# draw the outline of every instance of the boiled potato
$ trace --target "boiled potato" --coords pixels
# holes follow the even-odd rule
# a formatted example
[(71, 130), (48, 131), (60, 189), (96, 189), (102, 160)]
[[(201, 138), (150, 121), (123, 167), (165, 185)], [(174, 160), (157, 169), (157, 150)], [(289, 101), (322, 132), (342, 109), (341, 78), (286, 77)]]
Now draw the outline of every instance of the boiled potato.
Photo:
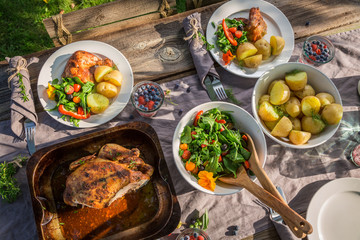
[(275, 84), (276, 82), (280, 82), (284, 84), (286, 84), (285, 80), (275, 80), (271, 82), (268, 88), (268, 92), (266, 93), (270, 94), (271, 90)]
[(289, 135), (289, 139), (293, 144), (298, 145), (302, 145), (308, 142), (308, 141), (311, 137), (311, 133), (302, 131), (294, 130), (292, 130)]
[(98, 93), (108, 98), (112, 98), (116, 96), (118, 92), (117, 91), (117, 87), (114, 85), (108, 82), (101, 82), (97, 84), (96, 89), (97, 93)]
[(240, 43), (237, 49), (236, 56), (239, 61), (240, 61), (250, 56), (252, 56), (256, 54), (258, 50), (256, 48), (252, 43), (248, 42)]
[(280, 82), (276, 82), (272, 88), (270, 94), (270, 103), (274, 105), (279, 105), (283, 104), (289, 100), (290, 96), (290, 90), (288, 86), (287, 85)]
[(272, 49), (272, 55), (276, 55), (274, 56), (280, 55), (285, 45), (285, 40), (280, 36), (271, 36), (270, 40), (270, 44)]
[(328, 105), (335, 102), (335, 100), (333, 96), (331, 94), (327, 93), (319, 93), (315, 95), (317, 96), (316, 97), (320, 100), (321, 104), (321, 108), (324, 108), (326, 104), (327, 105)]
[(298, 91), (294, 91), (295, 96), (296, 96), (301, 99), (302, 99), (307, 96), (315, 96), (315, 91), (312, 87), (312, 86), (308, 84), (307, 83), (303, 89)]
[(307, 73), (302, 71), (298, 71), (296, 70), (288, 73), (286, 73), (285, 78), (286, 83), (289, 87), (290, 89), (294, 91), (298, 91), (304, 89), (304, 88), (307, 83)]
[(312, 134), (317, 134), (319, 133), (324, 129), (326, 125), (320, 118), (314, 117), (304, 116), (301, 120), (301, 126), (303, 131), (309, 132)]
[(261, 54), (262, 56), (262, 60), (264, 60), (268, 59), (271, 55), (271, 48), (270, 43), (266, 41), (266, 40), (262, 38), (262, 39), (257, 40), (254, 44), (254, 46), (258, 49), (257, 54)]
[(320, 111), (321, 104), (319, 99), (317, 97), (313, 96), (307, 96), (301, 100), (301, 110), (304, 115), (310, 117), (316, 114)]
[(259, 100), (259, 106), (262, 102), (266, 101), (270, 102), (270, 95), (266, 94), (264, 95), (262, 95)]
[(243, 59), (245, 67), (252, 68), (256, 68), (261, 64), (262, 60), (262, 56), (261, 54), (257, 54), (252, 56), (251, 56), (244, 59)]
[(103, 79), (103, 80), (108, 82), (118, 87), (120, 87), (122, 83), (123, 79), (123, 75), (120, 71), (116, 70), (114, 70), (104, 76)]
[(275, 126), (271, 132), (271, 135), (278, 137), (287, 137), (292, 129), (292, 123), (288, 117), (284, 116), (280, 119), (280, 120)]
[(278, 122), (279, 121), (264, 121), (264, 123), (269, 130), (273, 130), (276, 125)]
[(326, 123), (331, 125), (338, 124), (342, 118), (343, 114), (343, 108), (340, 104), (332, 103), (330, 104), (325, 106), (321, 114), (322, 119), (323, 119)]
[(258, 113), (260, 117), (263, 121), (275, 121), (279, 119), (279, 116), (272, 105), (269, 102), (265, 101), (260, 104)]
[(290, 97), (288, 101), (285, 104), (285, 109), (288, 114), (292, 117), (295, 118), (300, 114), (301, 110), (301, 105), (299, 99), (295, 97)]
[(289, 117), (290, 121), (291, 121), (293, 126), (293, 130), (296, 130), (301, 131), (301, 122), (299, 118), (297, 118)]
[(109, 72), (113, 71), (113, 68), (109, 66), (100, 66), (96, 67), (96, 68), (94, 72), (94, 77), (96, 81), (97, 82), (101, 82), (106, 74), (111, 73)]
[(96, 113), (101, 113), (105, 111), (108, 108), (109, 104), (109, 99), (106, 97), (98, 93), (92, 93), (87, 96), (87, 103), (88, 107), (90, 107), (91, 112)]

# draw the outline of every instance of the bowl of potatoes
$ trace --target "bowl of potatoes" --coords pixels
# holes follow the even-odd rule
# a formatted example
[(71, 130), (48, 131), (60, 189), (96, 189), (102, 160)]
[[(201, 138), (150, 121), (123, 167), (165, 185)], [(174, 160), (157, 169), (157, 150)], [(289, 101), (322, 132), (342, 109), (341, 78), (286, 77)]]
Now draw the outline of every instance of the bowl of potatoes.
[(300, 63), (287, 63), (278, 65), (267, 71), (259, 78), (254, 87), (252, 98), (252, 110), (255, 118), (260, 124), (263, 131), (268, 137), (282, 145), (288, 147), (302, 149), (315, 147), (325, 142), (333, 136), (339, 127), (343, 114), (342, 102), (341, 97), (334, 83), (322, 72), (311, 66)]

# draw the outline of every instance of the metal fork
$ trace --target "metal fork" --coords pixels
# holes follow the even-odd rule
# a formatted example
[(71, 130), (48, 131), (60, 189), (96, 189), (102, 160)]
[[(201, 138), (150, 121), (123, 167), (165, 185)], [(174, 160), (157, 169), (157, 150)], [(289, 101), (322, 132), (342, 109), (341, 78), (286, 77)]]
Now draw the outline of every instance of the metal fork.
[(220, 81), (217, 77), (211, 76), (212, 78), (212, 85), (217, 97), (218, 97), (219, 100), (224, 100), (228, 98), (228, 97), (221, 82)]
[(25, 129), (25, 135), (26, 137), (28, 150), (31, 156), (36, 150), (35, 147), (35, 136), (36, 124), (28, 119), (26, 119), (24, 123)]
[[(271, 208), (270, 209), (270, 217), (275, 221), (281, 223), (283, 222), (283, 218), (276, 212)], [(284, 200), (286, 202), (287, 202), (283, 191), (282, 191), (281, 187), (277, 186), (276, 188)]]

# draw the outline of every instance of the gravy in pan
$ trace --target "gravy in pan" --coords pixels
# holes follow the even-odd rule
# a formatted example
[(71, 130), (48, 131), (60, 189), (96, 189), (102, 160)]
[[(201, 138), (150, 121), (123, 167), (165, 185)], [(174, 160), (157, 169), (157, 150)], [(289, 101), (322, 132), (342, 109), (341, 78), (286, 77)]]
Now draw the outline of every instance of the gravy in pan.
[(65, 204), (63, 200), (63, 193), (65, 189), (66, 178), (70, 174), (69, 165), (72, 162), (67, 162), (58, 166), (53, 175), (51, 185), (61, 228), (63, 235), (66, 239), (97, 239), (111, 235), (139, 225), (148, 221), (154, 217), (158, 210), (158, 199), (153, 185), (151, 180), (143, 187), (136, 192), (130, 193), (112, 203), (109, 207), (101, 209), (95, 209), (87, 207), (73, 207)]

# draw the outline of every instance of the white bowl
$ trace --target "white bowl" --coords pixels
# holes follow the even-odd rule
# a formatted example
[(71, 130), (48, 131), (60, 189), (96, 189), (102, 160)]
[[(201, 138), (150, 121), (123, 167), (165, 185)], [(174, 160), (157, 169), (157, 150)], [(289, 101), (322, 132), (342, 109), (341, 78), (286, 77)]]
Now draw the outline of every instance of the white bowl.
[(292, 62), (278, 65), (264, 73), (257, 81), (254, 88), (252, 96), (252, 109), (255, 119), (259, 122), (262, 129), (267, 136), (276, 142), (284, 146), (292, 148), (303, 149), (311, 148), (320, 145), (325, 142), (333, 136), (337, 130), (340, 124), (332, 125), (327, 125), (324, 130), (320, 133), (316, 135), (312, 135), (310, 139), (307, 144), (301, 145), (295, 145), (283, 138), (278, 138), (271, 135), (269, 131), (260, 118), (258, 114), (258, 102), (261, 96), (267, 93), (268, 87), (273, 80), (285, 79), (285, 73), (296, 69), (307, 72), (308, 79), (308, 83), (313, 87), (316, 93), (325, 92), (331, 94), (334, 98), (336, 103), (342, 105), (341, 97), (336, 87), (332, 81), (327, 76), (317, 69), (309, 65), (299, 63)]
[[(236, 106), (236, 105), (224, 102), (209, 102), (200, 105), (192, 109), (184, 115), (184, 116), (179, 122), (175, 130), (172, 147), (175, 164), (183, 178), (191, 185), (195, 188), (206, 193), (216, 195), (226, 195), (236, 193), (243, 189), (240, 187), (227, 184), (217, 181), (215, 191), (213, 192), (204, 188), (197, 183), (197, 179), (187, 172), (179, 154), (180, 136), (185, 126), (193, 124), (195, 116), (200, 110), (207, 111), (214, 108), (224, 111), (231, 111), (231, 114), (235, 123), (235, 127), (241, 131), (249, 134), (252, 138), (256, 147), (256, 148), (260, 163), (264, 166), (267, 153), (266, 141), (263, 133), (259, 125), (253, 117), (246, 111), (240, 107)], [(255, 176), (251, 176), (252, 180), (256, 180)]]

